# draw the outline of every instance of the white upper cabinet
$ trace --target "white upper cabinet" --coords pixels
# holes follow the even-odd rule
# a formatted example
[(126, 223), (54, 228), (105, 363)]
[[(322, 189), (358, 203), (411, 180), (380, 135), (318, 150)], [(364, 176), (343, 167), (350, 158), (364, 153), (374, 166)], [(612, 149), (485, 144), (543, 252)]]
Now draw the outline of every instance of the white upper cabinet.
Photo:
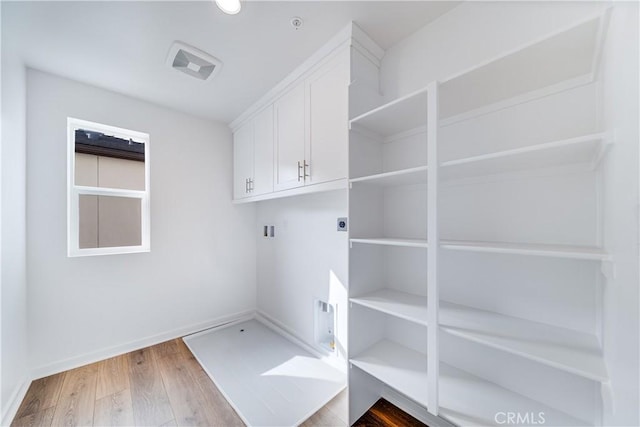
[(273, 106), (269, 106), (254, 118), (253, 122), (254, 132), (254, 175), (251, 192), (251, 196), (257, 196), (273, 192), (274, 166), (274, 110)]
[(341, 179), (347, 177), (348, 121), (348, 91), (350, 74), (349, 59), (349, 49), (345, 50), (319, 69), (307, 79), (306, 89), (309, 119), (309, 139), (305, 159), (308, 163), (306, 184), (314, 184)]
[(247, 122), (234, 133), (234, 199), (240, 199), (269, 193), (273, 191), (273, 153), (274, 137), (273, 106), (269, 106), (251, 120)]
[(323, 65), (307, 78), (299, 83), (275, 102), (276, 128), (276, 137), (275, 150), (276, 154), (274, 187), (276, 191), (347, 178), (348, 110), (349, 58), (349, 50), (345, 48), (342, 52)]
[(249, 180), (253, 175), (254, 162), (253, 153), (253, 122), (251, 121), (246, 123), (234, 133), (234, 199), (241, 199), (249, 196)]
[(248, 202), (315, 192), (347, 188), (348, 183), (349, 95), (351, 81), (370, 68), (377, 70), (384, 51), (352, 22), (238, 118), (229, 125), (234, 131), (234, 164), (236, 168), (234, 180), (234, 200)]
[(276, 130), (274, 187), (276, 191), (298, 187), (304, 185), (305, 165), (305, 147), (306, 143), (305, 130), (305, 91), (304, 82), (300, 82), (275, 102), (275, 114)]

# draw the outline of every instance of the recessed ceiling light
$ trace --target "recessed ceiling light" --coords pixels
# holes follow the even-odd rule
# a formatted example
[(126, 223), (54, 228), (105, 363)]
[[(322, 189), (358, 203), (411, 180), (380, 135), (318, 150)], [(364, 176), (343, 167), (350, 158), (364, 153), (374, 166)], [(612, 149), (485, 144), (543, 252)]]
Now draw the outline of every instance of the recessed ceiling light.
[(216, 5), (225, 13), (233, 15), (239, 13), (241, 9), (241, 5), (240, 0), (215, 0)]
[(166, 61), (167, 65), (186, 74), (201, 80), (206, 80), (218, 72), (222, 66), (222, 62), (218, 59), (207, 53), (194, 47), (181, 42), (176, 41), (171, 47)]

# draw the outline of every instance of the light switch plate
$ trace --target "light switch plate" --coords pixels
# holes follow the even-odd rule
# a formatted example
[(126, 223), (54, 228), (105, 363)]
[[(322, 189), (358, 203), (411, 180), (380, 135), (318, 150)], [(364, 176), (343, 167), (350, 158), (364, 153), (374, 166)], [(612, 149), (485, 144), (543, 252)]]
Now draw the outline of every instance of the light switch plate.
[(346, 217), (341, 217), (337, 219), (337, 231), (347, 231), (348, 227), (348, 221)]

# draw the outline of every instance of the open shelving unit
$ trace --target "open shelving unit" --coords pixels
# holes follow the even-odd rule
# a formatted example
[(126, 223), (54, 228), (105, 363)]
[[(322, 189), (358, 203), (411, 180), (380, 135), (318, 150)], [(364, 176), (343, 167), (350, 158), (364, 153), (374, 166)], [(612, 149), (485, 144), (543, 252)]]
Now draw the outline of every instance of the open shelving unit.
[(610, 256), (600, 248), (592, 247), (560, 245), (519, 243), (495, 242), (479, 242), (467, 241), (441, 240), (440, 247), (444, 249), (461, 251), (494, 253), (520, 255), (537, 256), (557, 258), (576, 259), (602, 261), (609, 260)]
[(426, 407), (428, 401), (426, 384), (428, 380), (427, 369), (427, 359), (425, 355), (388, 340), (382, 340), (350, 359), (352, 364), (420, 404)]
[(428, 246), (427, 240), (421, 239), (410, 239), (388, 238), (353, 238), (349, 240), (352, 244), (357, 243), (374, 245), (393, 246), (407, 247), (422, 248), (426, 249)]
[[(440, 301), (439, 308), (440, 329), (456, 336), (508, 352), (596, 381), (607, 381), (607, 374), (599, 344), (596, 336), (550, 325), (517, 318), (444, 301)], [(350, 302), (421, 325), (428, 326), (427, 298), (390, 289), (380, 289), (358, 297), (350, 297)]]
[[(530, 43), (486, 61), (443, 80), (440, 85), (440, 113), (441, 125), (448, 125), (471, 117), (511, 106), (572, 87), (593, 81), (597, 73), (607, 17), (606, 12), (597, 14), (567, 28), (562, 28), (551, 34)], [(540, 64), (554, 64), (541, 68)]]
[(424, 127), (426, 123), (428, 91), (426, 87), (398, 99), (373, 109), (354, 118), (349, 123), (350, 129), (364, 129), (383, 138), (387, 138), (415, 128)]
[(584, 164), (590, 167), (596, 167), (610, 145), (612, 141), (605, 133), (595, 133), (578, 137), (496, 152), (452, 160), (441, 163), (441, 180), (450, 180), (505, 173), (533, 169), (539, 169), (576, 164)]
[(427, 298), (423, 296), (411, 294), (390, 289), (380, 289), (361, 296), (355, 297), (351, 297), (349, 301), (353, 304), (356, 304), (415, 323), (426, 326), (428, 325)]
[(544, 414), (545, 424), (556, 426), (568, 426), (584, 427), (592, 424), (505, 388), (447, 364), (441, 363), (439, 380), (441, 389), (440, 414), (455, 425), (484, 427), (494, 425), (499, 425), (495, 416), (506, 411), (523, 414)]
[(607, 374), (601, 349), (596, 336), (580, 332), (492, 312), (440, 301), (440, 329), (446, 332), (474, 342), (492, 347), (566, 371), (596, 381), (607, 381)]
[(373, 175), (350, 179), (350, 183), (353, 187), (353, 184), (372, 185), (385, 187), (390, 186), (396, 186), (418, 184), (426, 184), (427, 180), (427, 166), (418, 166), (420, 167), (409, 168), (396, 171), (380, 173)]
[[(494, 414), (504, 410), (526, 413), (544, 412), (547, 425), (597, 425), (599, 409), (582, 397), (596, 395), (609, 380), (601, 343), (597, 294), (603, 285), (598, 263), (612, 262), (612, 257), (601, 246), (601, 212), (587, 213), (576, 222), (572, 217), (583, 205), (596, 210), (601, 194), (565, 210), (535, 205), (536, 191), (547, 191), (562, 200), (565, 188), (577, 188), (580, 192), (566, 194), (565, 200), (594, 195), (602, 175), (597, 171), (614, 141), (612, 133), (570, 122), (543, 132), (520, 127), (521, 119), (505, 132), (491, 132), (499, 117), (524, 105), (543, 105), (541, 99), (562, 103), (578, 89), (594, 83), (609, 12), (605, 11), (443, 80), (358, 115), (350, 121), (350, 269), (349, 276), (350, 336), (360, 337), (348, 356), (352, 366), (425, 408), (430, 415), (442, 417), (457, 425), (498, 425)], [(534, 387), (507, 381), (485, 364), (465, 365), (465, 358), (484, 357), (499, 357), (494, 363), (527, 366), (541, 383), (551, 388), (562, 378), (564, 390), (589, 389), (594, 393), (569, 393), (566, 402), (551, 402)], [(547, 290), (556, 282), (544, 283), (544, 273), (531, 280), (507, 280), (497, 285), (465, 271), (467, 261), (475, 271), (503, 265), (509, 279), (520, 269), (548, 266), (550, 274), (558, 270), (568, 279), (567, 290)], [(486, 286), (488, 294), (502, 288), (516, 295), (522, 285), (525, 296), (531, 294), (534, 284), (563, 300), (554, 301), (547, 316), (545, 296), (533, 301), (540, 307), (522, 310), (500, 306), (502, 295), (496, 294), (490, 303), (486, 294), (475, 299), (463, 293), (470, 287)], [(455, 222), (474, 215), (474, 204), (482, 201), (477, 191), (484, 191), (498, 208), (522, 215), (523, 220), (492, 224), (496, 241), (485, 229), (465, 240), (467, 230), (481, 223), (489, 209), (457, 229)], [(441, 132), (465, 148), (459, 157), (438, 161)], [(533, 231), (509, 234), (513, 225), (534, 224), (563, 232), (547, 243)], [(421, 340), (426, 339), (426, 354), (406, 346), (409, 334), (393, 322), (401, 322)], [(360, 372), (350, 384), (350, 397), (372, 395)], [(388, 335), (366, 343), (368, 322), (384, 325)], [(520, 194), (513, 201), (494, 189), (505, 181)], [(567, 321), (568, 313), (561, 313), (563, 302), (581, 314), (579, 321)], [(424, 212), (405, 200), (405, 194), (412, 194), (426, 205)], [(593, 298), (567, 299), (572, 291), (593, 293)], [(508, 206), (525, 198), (531, 200), (532, 209)], [(452, 269), (467, 275), (464, 285), (452, 279)], [(475, 136), (484, 129), (486, 133), (482, 146), (473, 146)], [(469, 349), (469, 353), (442, 349), (443, 344)], [(426, 249), (426, 256), (393, 252)], [(442, 222), (438, 221), (454, 208), (459, 210)], [(350, 413), (351, 423), (362, 414)], [(414, 209), (416, 222), (406, 214)], [(517, 296), (504, 300), (518, 303)], [(469, 195), (469, 202), (456, 201)], [(551, 120), (564, 120), (561, 114)], [(404, 149), (406, 158), (397, 154)]]
[[(432, 347), (438, 328), (428, 328), (427, 323), (436, 324), (435, 318), (430, 319), (429, 314), (438, 310), (429, 310), (427, 268), (430, 257), (440, 249), (428, 246), (428, 236), (435, 236), (428, 227), (436, 223), (427, 215), (428, 187), (433, 183), (432, 176), (438, 165), (427, 154), (428, 125), (437, 126), (437, 106), (433, 108), (435, 89), (432, 85), (358, 115), (350, 121), (350, 233), (350, 333), (361, 335), (363, 342), (350, 342), (349, 359), (352, 367), (425, 407), (436, 407), (433, 397), (437, 395), (437, 351), (431, 359), (415, 348), (420, 341), (420, 348)], [(362, 395), (374, 398), (366, 382), (359, 383), (360, 375), (354, 375), (349, 397), (358, 402), (350, 404), (353, 409), (371, 406), (375, 401), (360, 402)], [(349, 421), (354, 422), (359, 415), (352, 410)], [(367, 333), (365, 328), (376, 327), (376, 332)], [(372, 342), (366, 336), (379, 333)], [(437, 302), (437, 294), (430, 301)], [(428, 368), (434, 375), (427, 375)]]

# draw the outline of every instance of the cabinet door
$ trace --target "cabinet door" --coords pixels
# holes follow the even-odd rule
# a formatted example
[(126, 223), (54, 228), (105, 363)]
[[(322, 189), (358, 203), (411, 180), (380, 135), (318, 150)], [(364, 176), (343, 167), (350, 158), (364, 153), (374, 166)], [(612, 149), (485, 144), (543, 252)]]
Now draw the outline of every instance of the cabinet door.
[(276, 131), (274, 185), (275, 191), (297, 187), (304, 185), (304, 177), (300, 178), (298, 163), (303, 164), (305, 152), (305, 90), (303, 81), (275, 102)]
[(253, 189), (250, 194), (254, 196), (273, 192), (274, 168), (274, 122), (273, 105), (272, 104), (254, 118), (254, 166)]
[(309, 109), (310, 142), (307, 148), (307, 160), (310, 166), (308, 182), (313, 184), (335, 180), (347, 177), (348, 123), (349, 52), (349, 50), (345, 50), (322, 67), (307, 79), (307, 93)]
[(234, 199), (239, 199), (247, 197), (251, 194), (247, 192), (246, 179), (253, 177), (253, 163), (254, 159), (253, 140), (253, 122), (249, 121), (240, 128), (234, 133), (234, 184)]

